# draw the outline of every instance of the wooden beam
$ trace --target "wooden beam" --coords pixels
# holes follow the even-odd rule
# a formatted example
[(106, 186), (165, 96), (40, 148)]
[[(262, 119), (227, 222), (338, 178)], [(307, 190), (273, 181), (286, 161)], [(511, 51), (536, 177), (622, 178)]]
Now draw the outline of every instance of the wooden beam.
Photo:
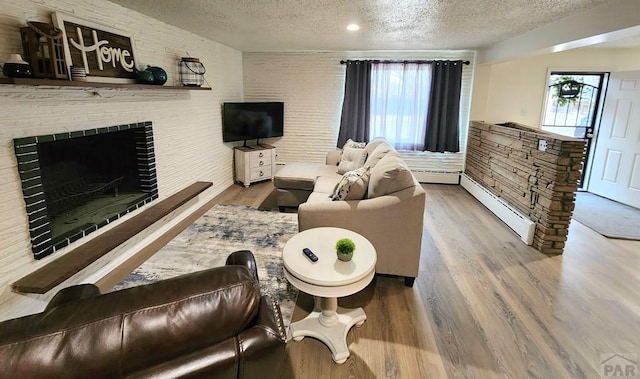
[(197, 182), (163, 200), (110, 230), (102, 234), (13, 283), (12, 286), (13, 290), (18, 292), (43, 294), (60, 284), (112, 250), (186, 203), (211, 186), (211, 182)]

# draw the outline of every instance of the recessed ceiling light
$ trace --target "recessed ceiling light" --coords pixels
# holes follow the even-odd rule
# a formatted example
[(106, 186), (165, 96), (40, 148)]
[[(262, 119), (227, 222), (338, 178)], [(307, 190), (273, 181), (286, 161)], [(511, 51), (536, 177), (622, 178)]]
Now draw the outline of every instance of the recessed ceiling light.
[(360, 29), (360, 26), (356, 24), (350, 24), (347, 26), (347, 30), (352, 31), (356, 31)]

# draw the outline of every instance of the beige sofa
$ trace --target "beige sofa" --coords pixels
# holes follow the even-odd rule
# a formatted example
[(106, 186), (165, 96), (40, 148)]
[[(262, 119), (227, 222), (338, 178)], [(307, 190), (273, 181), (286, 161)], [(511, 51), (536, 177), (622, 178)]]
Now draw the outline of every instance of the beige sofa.
[[(383, 141), (375, 140), (366, 145), (367, 158), (363, 165), (369, 167), (369, 179), (362, 198), (350, 200), (332, 200), (331, 196), (343, 176), (337, 172), (339, 165), (344, 164), (344, 156), (340, 150), (328, 153), (325, 164), (311, 163), (289, 163), (276, 173), (274, 180), (277, 191), (277, 202), (281, 208), (298, 206), (299, 231), (317, 227), (329, 226), (346, 228), (361, 234), (371, 241), (377, 252), (376, 272), (380, 274), (398, 275), (405, 278), (405, 285), (412, 286), (418, 274), (420, 257), (425, 199), (425, 192), (396, 151)], [(352, 190), (352, 194), (361, 195), (356, 190)]]

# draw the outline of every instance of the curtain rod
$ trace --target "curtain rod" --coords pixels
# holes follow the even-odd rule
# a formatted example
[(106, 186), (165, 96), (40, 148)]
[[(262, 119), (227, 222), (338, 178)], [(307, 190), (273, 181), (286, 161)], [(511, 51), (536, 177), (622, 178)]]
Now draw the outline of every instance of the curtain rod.
[[(412, 63), (423, 63), (444, 62), (457, 62), (454, 60), (399, 60), (371, 60), (372, 63), (405, 63), (403, 64)], [(349, 62), (353, 62), (355, 60), (342, 60), (341, 59), (340, 64), (345, 64)], [(465, 61), (457, 60), (459, 61), (463, 64), (465, 65), (469, 65), (471, 61)]]

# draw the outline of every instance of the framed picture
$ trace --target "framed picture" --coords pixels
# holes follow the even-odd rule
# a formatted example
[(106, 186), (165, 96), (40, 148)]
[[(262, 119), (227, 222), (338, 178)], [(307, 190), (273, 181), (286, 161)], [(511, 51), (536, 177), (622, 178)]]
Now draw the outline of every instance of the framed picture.
[[(62, 30), (65, 60), (69, 73), (76, 72), (78, 68), (84, 68), (87, 76), (81, 80), (100, 82), (123, 83), (135, 83), (135, 73), (137, 65), (133, 41), (130, 35), (117, 30), (72, 16), (64, 13), (54, 12), (52, 18), (54, 25)], [(75, 70), (71, 70), (71, 65)]]

